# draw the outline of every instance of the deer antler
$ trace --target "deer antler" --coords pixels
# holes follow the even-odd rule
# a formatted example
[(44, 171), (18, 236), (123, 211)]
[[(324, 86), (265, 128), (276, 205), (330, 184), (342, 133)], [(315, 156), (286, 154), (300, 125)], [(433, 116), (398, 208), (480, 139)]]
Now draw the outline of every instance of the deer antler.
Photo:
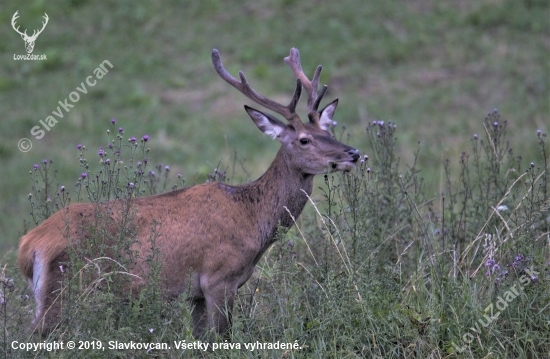
[[(42, 27), (37, 33), (35, 29), (33, 32), (33, 35), (30, 37), (36, 37), (43, 31), (47, 24), (49, 20), (49, 19), (46, 13), (45, 14), (44, 16), (45, 22), (42, 22), (43, 26)], [(36, 34), (34, 33), (36, 32)]]
[(253, 101), (268, 109), (273, 111), (281, 115), (290, 122), (293, 122), (296, 116), (295, 109), (301, 94), (302, 84), (301, 79), (297, 77), (295, 92), (288, 106), (284, 106), (274, 101), (269, 99), (258, 93), (251, 87), (242, 71), (239, 72), (240, 81), (232, 76), (223, 66), (218, 49), (212, 49), (212, 62), (217, 73), (227, 82)]
[(12, 19), (11, 24), (14, 30), (26, 39), (34, 39), (43, 31), (47, 24), (49, 20), (49, 19), (46, 12), (44, 16), (45, 22), (42, 22), (43, 25), (41, 30), (34, 30), (32, 36), (28, 36), (26, 33), (26, 29), (23, 33), (19, 31), (19, 27), (18, 25), (16, 29), (16, 21), (18, 17), (19, 19), (18, 11), (18, 9), (14, 15), (13, 15)]
[(11, 24), (14, 30), (22, 36), (28, 37), (27, 33), (26, 35), (26, 29), (24, 33), (20, 32), (19, 29), (19, 25), (16, 29), (16, 21), (18, 17), (19, 19), (18, 11), (18, 9), (14, 15), (13, 15), (12, 19)]
[(289, 56), (284, 58), (285, 63), (292, 69), (297, 79), (300, 80), (308, 93), (307, 107), (309, 112), (317, 111), (319, 104), (328, 88), (325, 84), (319, 93), (318, 90), (318, 84), (322, 67), (320, 64), (316, 69), (312, 80), (310, 81), (304, 73), (301, 66), (299, 51), (295, 48), (291, 48)]

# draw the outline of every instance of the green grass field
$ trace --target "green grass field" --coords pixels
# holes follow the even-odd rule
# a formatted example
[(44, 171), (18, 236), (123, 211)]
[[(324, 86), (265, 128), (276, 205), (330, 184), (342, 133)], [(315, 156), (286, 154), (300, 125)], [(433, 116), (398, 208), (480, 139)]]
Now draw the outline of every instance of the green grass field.
[[(350, 176), (318, 177), (312, 197), (317, 207), (309, 205), (295, 227), (261, 261), (258, 272), (242, 290), (232, 341), (242, 343), (298, 340), (303, 350), (218, 351), (219, 357), (528, 358), (550, 358), (550, 323), (548, 211), (548, 141), (544, 135), (550, 130), (550, 6), (543, 0), (428, 1), (370, 2), (357, 0), (329, 1), (110, 1), (64, 0), (55, 2), (35, 1), (4, 1), (0, 6), (0, 162), (1, 170), (0, 193), (0, 265), (5, 266), (2, 298), (12, 298), (11, 306), (4, 306), (3, 355), (34, 355), (8, 349), (12, 340), (25, 341), (14, 318), (28, 319), (29, 303), (12, 309), (26, 287), (13, 264), (20, 235), (34, 226), (32, 213), (45, 207), (42, 160), (52, 161), (48, 175), (52, 198), (63, 185), (74, 199), (80, 174), (78, 143), (87, 146), (86, 158), (95, 172), (100, 166), (96, 152), (115, 131), (109, 121), (114, 117), (127, 138), (150, 135), (150, 166), (170, 165), (169, 186), (177, 185), (179, 173), (188, 185), (204, 181), (217, 165), (227, 170), (228, 182), (236, 184), (259, 178), (274, 158), (279, 145), (258, 131), (242, 107), (250, 102), (216, 75), (209, 58), (213, 47), (220, 50), (225, 67), (234, 75), (243, 70), (255, 90), (286, 103), (294, 88), (294, 77), (282, 60), (293, 46), (300, 50), (304, 70), (310, 75), (318, 64), (324, 64), (321, 82), (330, 86), (325, 101), (339, 97), (336, 132), (370, 159)], [(114, 312), (55, 335), (83, 340), (190, 341), (188, 310), (177, 305), (161, 303), (152, 290), (143, 300), (153, 304), (147, 314), (116, 302), (107, 290), (89, 302), (105, 303)], [(33, 54), (48, 56), (44, 61), (16, 61), (13, 56), (25, 54), (24, 42), (9, 23), (17, 10), (20, 29), (39, 29), (45, 12), (50, 21), (37, 39)], [(472, 331), (489, 305), (508, 295), (507, 307), (483, 330)], [(77, 89), (106, 59), (113, 67), (84, 94)], [(192, 357), (192, 354), (173, 350), (148, 353), (154, 357)], [(118, 350), (112, 357), (147, 357), (147, 352)], [(24, 137), (32, 141), (30, 152), (19, 151), (17, 142)], [(74, 352), (40, 353), (38, 357), (76, 356)], [(52, 115), (57, 121), (48, 131), (39, 121), (47, 122)], [(15, 281), (17, 290), (8, 295), (7, 278)], [(523, 284), (520, 296), (509, 292), (516, 283)], [(532, 269), (539, 273), (536, 281), (524, 276)], [(83, 313), (94, 313), (94, 307), (81, 304)], [(506, 206), (510, 213), (498, 215), (497, 206)], [(36, 138), (35, 126), (44, 131), (43, 138)], [(499, 262), (501, 270), (495, 270), (488, 260)], [(504, 268), (510, 274), (494, 282)], [(73, 91), (79, 94), (78, 102), (69, 99)], [(57, 108), (66, 100), (74, 107)], [(390, 120), (398, 129), (387, 130)], [(34, 210), (28, 198), (33, 192)], [(91, 350), (85, 354), (104, 357)]]

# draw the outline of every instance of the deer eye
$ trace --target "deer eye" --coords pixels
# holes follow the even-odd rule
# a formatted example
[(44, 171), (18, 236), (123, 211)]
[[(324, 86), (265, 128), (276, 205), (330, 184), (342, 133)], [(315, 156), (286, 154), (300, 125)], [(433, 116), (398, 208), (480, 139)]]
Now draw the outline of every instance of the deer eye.
[(307, 138), (302, 138), (298, 141), (300, 141), (300, 144), (305, 145), (309, 144), (310, 142), (311, 141)]

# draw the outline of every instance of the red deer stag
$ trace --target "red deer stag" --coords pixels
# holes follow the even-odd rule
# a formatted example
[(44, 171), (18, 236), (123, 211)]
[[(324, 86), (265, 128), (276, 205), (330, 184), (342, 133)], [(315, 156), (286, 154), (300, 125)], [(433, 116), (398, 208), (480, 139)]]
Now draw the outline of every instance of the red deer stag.
[[(313, 177), (318, 174), (352, 170), (360, 155), (357, 150), (334, 139), (328, 129), (336, 123), (332, 120), (337, 104), (335, 100), (319, 111), (318, 107), (327, 87), (318, 90), (321, 65), (317, 68), (311, 81), (303, 74), (298, 50), (293, 47), (285, 60), (296, 76), (296, 88), (289, 105), (285, 106), (267, 98), (253, 90), (243, 73), (239, 71), (240, 81), (228, 73), (223, 67), (218, 50), (212, 50), (212, 61), (215, 69), (222, 78), (254, 102), (284, 117), (289, 123), (284, 123), (272, 115), (245, 106), (245, 110), (262, 132), (280, 141), (281, 147), (267, 171), (256, 181), (243, 185), (235, 186), (218, 183), (205, 183), (159, 195), (131, 199), (131, 206), (136, 211), (137, 247), (140, 252), (139, 258), (145, 258), (150, 239), (149, 228), (153, 221), (160, 222), (156, 242), (160, 249), (163, 264), (161, 276), (163, 290), (169, 298), (174, 298), (189, 289), (195, 336), (199, 337), (212, 328), (219, 333), (225, 333), (231, 325), (231, 311), (237, 290), (251, 277), (256, 264), (275, 239), (278, 226), (289, 228), (302, 211), (312, 191)], [(34, 328), (44, 332), (53, 328), (60, 312), (56, 299), (58, 295), (62, 276), (58, 263), (68, 261), (67, 247), (74, 239), (85, 240), (86, 236), (77, 230), (83, 219), (93, 215), (96, 205), (77, 203), (53, 215), (23, 237), (19, 248), (18, 261), (21, 270), (30, 282), (37, 304)], [(303, 85), (308, 93), (307, 104), (309, 122), (303, 123), (295, 111)], [(141, 261), (131, 273), (142, 275), (145, 260)], [(109, 211), (116, 221), (116, 211)]]

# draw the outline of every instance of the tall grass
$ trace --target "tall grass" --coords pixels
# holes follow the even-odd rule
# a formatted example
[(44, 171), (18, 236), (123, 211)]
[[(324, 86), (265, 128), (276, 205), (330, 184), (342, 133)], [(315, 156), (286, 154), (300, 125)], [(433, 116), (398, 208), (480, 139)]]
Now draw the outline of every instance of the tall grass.
[[(24, 330), (32, 315), (32, 300), (14, 266), (4, 266), (1, 276), (2, 354), (6, 357), (133, 357), (306, 358), (314, 357), (331, 358), (548, 358), (550, 354), (550, 227), (547, 134), (533, 130), (532, 146), (538, 148), (538, 158), (522, 159), (509, 148), (507, 124), (496, 110), (486, 115), (478, 134), (473, 134), (467, 151), (443, 164), (442, 178), (436, 189), (428, 186), (417, 163), (423, 146), (414, 149), (412, 163), (401, 163), (396, 153), (397, 124), (378, 121), (369, 124), (364, 135), (366, 154), (353, 172), (327, 175), (294, 228), (283, 234), (258, 264), (255, 275), (238, 291), (230, 342), (218, 337), (218, 348), (212, 352), (176, 349), (176, 343), (192, 343), (190, 311), (184, 296), (170, 303), (163, 300), (159, 285), (162, 258), (154, 243), (159, 224), (152, 223), (150, 231), (153, 247), (146, 261), (150, 270), (143, 291), (129, 294), (124, 288), (135, 278), (129, 273), (138, 258), (130, 248), (134, 242), (132, 198), (183, 186), (181, 175), (174, 179), (168, 166), (151, 167), (146, 136), (124, 143), (122, 133), (113, 126), (108, 144), (95, 154), (79, 144), (79, 175), (75, 186), (53, 186), (54, 164), (46, 161), (31, 169), (30, 221), (36, 224), (75, 201), (89, 201), (97, 205), (96, 215), (82, 228), (89, 236), (70, 249), (70, 260), (63, 266), (62, 323), (44, 340), (88, 343), (85, 350), (27, 351), (12, 348), (13, 341), (41, 343), (39, 336), (28, 336)], [(170, 349), (108, 349), (108, 341), (166, 343)], [(122, 201), (120, 221), (114, 223), (101, 213), (113, 198)], [(211, 181), (227, 181), (226, 173), (218, 168), (207, 178)], [(297, 345), (299, 349), (270, 349), (275, 342)]]

